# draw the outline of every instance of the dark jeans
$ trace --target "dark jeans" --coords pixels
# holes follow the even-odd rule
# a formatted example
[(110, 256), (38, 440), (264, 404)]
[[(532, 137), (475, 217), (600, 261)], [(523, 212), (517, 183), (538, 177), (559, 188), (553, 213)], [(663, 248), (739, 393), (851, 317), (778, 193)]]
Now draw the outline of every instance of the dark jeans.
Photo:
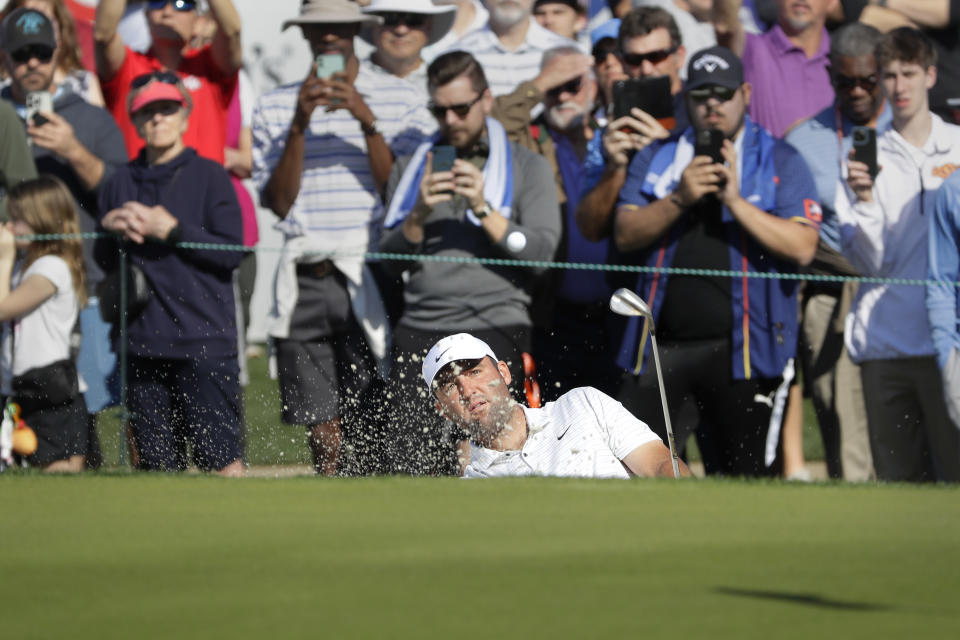
[[(680, 452), (684, 452), (687, 439), (695, 430), (707, 474), (746, 476), (769, 476), (779, 474), (779, 460), (770, 467), (764, 466), (764, 455), (774, 393), (780, 382), (779, 378), (754, 378), (750, 380), (734, 380), (732, 374), (730, 344), (728, 338), (659, 343), (666, 393), (677, 446)], [(623, 375), (618, 398), (636, 417), (645, 422), (667, 443), (666, 430), (655, 367), (651, 354), (644, 373), (639, 376), (628, 374)], [(699, 419), (678, 421), (681, 409), (690, 402), (695, 403)]]

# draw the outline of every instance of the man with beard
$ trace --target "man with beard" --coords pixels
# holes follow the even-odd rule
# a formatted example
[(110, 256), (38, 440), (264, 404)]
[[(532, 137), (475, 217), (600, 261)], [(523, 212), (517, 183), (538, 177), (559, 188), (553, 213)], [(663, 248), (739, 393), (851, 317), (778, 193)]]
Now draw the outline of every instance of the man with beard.
[[(812, 176), (797, 152), (746, 117), (752, 87), (744, 81), (740, 60), (724, 47), (705, 49), (691, 59), (685, 95), (692, 125), (676, 138), (657, 142), (637, 154), (630, 166), (613, 226), (617, 248), (644, 266), (734, 271), (742, 277), (675, 275), (652, 270), (638, 275), (634, 290), (650, 304), (655, 320), (669, 405), (675, 413), (691, 398), (696, 401), (702, 421), (697, 434), (707, 474), (760, 476), (776, 472), (768, 435), (774, 395), (787, 361), (795, 356), (797, 327), (796, 282), (755, 275), (796, 272), (797, 266), (810, 263), (816, 250), (820, 215)], [(636, 415), (649, 414), (652, 429), (662, 435), (666, 432), (661, 415), (648, 412), (659, 400), (658, 380), (650, 370), (647, 325), (641, 318), (628, 318), (616, 362), (625, 370), (618, 397)], [(676, 433), (681, 452), (694, 422), (683, 422)]]
[(479, 61), (490, 84), (490, 89), (494, 97), (510, 93), (522, 82), (534, 78), (539, 70), (543, 53), (548, 49), (577, 44), (542, 27), (531, 15), (533, 0), (483, 0), (490, 16), (488, 23), (484, 28), (467, 35), (452, 48), (468, 52)]
[[(438, 136), (395, 164), (386, 189), (389, 206), (380, 243), (381, 251), (411, 255), (410, 262), (391, 261), (384, 265), (396, 275), (405, 270), (403, 313), (394, 331), (394, 356), (391, 374), (398, 435), (390, 440), (401, 446), (399, 471), (415, 473), (452, 473), (456, 467), (454, 441), (438, 421), (417, 380), (420, 360), (439, 338), (452, 332), (471, 331), (497, 348), (511, 368), (513, 380), (523, 380), (522, 353), (530, 351), (531, 318), (529, 308), (535, 269), (456, 261), (460, 258), (508, 259), (542, 261), (553, 257), (560, 235), (559, 209), (551, 169), (543, 158), (509, 141), (502, 125), (489, 116), (494, 102), (480, 64), (467, 52), (457, 51), (439, 56), (428, 68), (429, 107), (441, 128)], [(434, 168), (434, 156), (454, 152), (452, 167)]]
[(133, 79), (154, 71), (173, 71), (180, 77), (193, 102), (184, 139), (185, 145), (196, 149), (201, 156), (223, 163), (226, 140), (227, 111), (237, 83), (237, 72), (242, 62), (241, 22), (232, 0), (208, 0), (209, 8), (217, 27), (212, 43), (200, 48), (192, 48), (191, 43), (198, 18), (197, 0), (151, 0), (147, 2), (146, 13), (153, 44), (150, 50), (141, 55), (125, 45), (117, 30), (127, 0), (101, 0), (96, 12), (95, 37), (97, 67), (106, 105), (121, 129), (131, 158), (135, 157), (144, 144), (129, 117), (127, 99)]
[(827, 15), (837, 4), (838, 0), (776, 0), (777, 24), (762, 35), (747, 33), (740, 19), (739, 12), (743, 0), (714, 0), (714, 22), (718, 44), (727, 47), (743, 59), (744, 79), (754, 87), (749, 111), (751, 119), (778, 137), (783, 137), (792, 127), (832, 104), (834, 95), (828, 72), (829, 37), (825, 25)]
[[(858, 275), (843, 254), (840, 245), (840, 227), (834, 207), (835, 194), (843, 165), (852, 146), (852, 128), (856, 126), (885, 127), (891, 117), (891, 110), (884, 105), (874, 50), (882, 35), (876, 29), (861, 23), (854, 23), (837, 30), (831, 39), (831, 80), (836, 92), (836, 103), (793, 129), (785, 139), (803, 156), (814, 177), (823, 212), (818, 250), (809, 270), (818, 275)], [(843, 322), (857, 288), (857, 283), (810, 281), (803, 284), (801, 306), (801, 344), (799, 352), (804, 384), (811, 392), (824, 446), (829, 477), (865, 482), (873, 475), (859, 367), (851, 361), (843, 345)]]
[[(423, 362), (421, 373), (437, 412), (470, 435), (469, 465), (464, 470), (464, 477), (544, 476), (587, 477), (592, 478), (673, 477), (670, 451), (650, 429), (610, 397), (591, 387), (577, 388), (541, 408), (524, 408), (513, 399), (508, 389), (512, 377), (507, 363), (498, 360), (490, 346), (466, 332), (444, 337), (432, 347)], [(690, 476), (689, 469), (680, 461), (680, 475)]]
[[(551, 164), (556, 178), (563, 233), (554, 260), (601, 264), (607, 261), (608, 241), (595, 242), (585, 239), (577, 227), (574, 215), (581, 197), (596, 184), (604, 170), (602, 132), (593, 117), (599, 86), (589, 67), (591, 60), (576, 47), (570, 46), (546, 51), (540, 75), (508, 96), (498, 98), (494, 114), (504, 125), (511, 139), (540, 154)], [(603, 338), (609, 291), (604, 272), (581, 270), (550, 270), (540, 281), (534, 303), (534, 355), (543, 399), (552, 399), (572, 388), (588, 382), (606, 392), (611, 391), (616, 377), (611, 348)], [(529, 114), (538, 101), (524, 98), (530, 92), (542, 101), (543, 113), (532, 121)], [(526, 85), (533, 85), (534, 91), (525, 91)]]

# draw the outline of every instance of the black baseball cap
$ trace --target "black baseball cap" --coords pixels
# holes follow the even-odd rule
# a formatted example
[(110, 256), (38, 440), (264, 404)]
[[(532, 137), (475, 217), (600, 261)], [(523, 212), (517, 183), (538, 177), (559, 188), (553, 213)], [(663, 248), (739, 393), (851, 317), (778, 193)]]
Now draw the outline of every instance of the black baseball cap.
[(0, 25), (0, 47), (7, 52), (13, 52), (31, 45), (41, 45), (56, 49), (57, 44), (52, 23), (43, 13), (30, 9), (19, 8), (9, 14)]
[(687, 91), (704, 86), (720, 86), (732, 89), (738, 89), (743, 83), (743, 70), (741, 61), (733, 52), (724, 47), (715, 46), (697, 52), (691, 59), (688, 65), (687, 80), (685, 87)]

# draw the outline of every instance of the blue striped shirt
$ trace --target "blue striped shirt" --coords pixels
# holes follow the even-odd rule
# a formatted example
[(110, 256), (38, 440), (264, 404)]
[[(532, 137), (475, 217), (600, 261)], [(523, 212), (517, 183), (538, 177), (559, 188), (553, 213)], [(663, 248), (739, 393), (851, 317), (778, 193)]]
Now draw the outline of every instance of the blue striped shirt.
[[(337, 232), (372, 231), (378, 228), (385, 212), (371, 173), (365, 138), (357, 120), (345, 108), (330, 112), (318, 107), (313, 113), (305, 140), (304, 160), (300, 191), (288, 214), (275, 227), (289, 237), (321, 233), (325, 244), (337, 246)], [(396, 157), (410, 154), (424, 139), (435, 131), (436, 123), (426, 108), (424, 94), (403, 79), (372, 71), (361, 64), (355, 83), (355, 87), (377, 119), (377, 126)], [(274, 168), (282, 155), (295, 109), (301, 82), (279, 87), (263, 95), (257, 102), (252, 121), (253, 145), (253, 178), (261, 197)]]

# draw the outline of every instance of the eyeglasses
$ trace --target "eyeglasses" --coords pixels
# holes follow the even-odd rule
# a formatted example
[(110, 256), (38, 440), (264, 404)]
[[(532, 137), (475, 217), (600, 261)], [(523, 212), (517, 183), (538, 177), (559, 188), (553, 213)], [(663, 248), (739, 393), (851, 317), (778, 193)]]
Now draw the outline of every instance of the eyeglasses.
[(582, 86), (582, 77), (577, 78), (557, 87), (555, 87), (546, 91), (546, 96), (553, 98), (557, 98), (564, 92), (574, 94), (579, 93)]
[(483, 97), (483, 92), (469, 102), (455, 105), (445, 106), (437, 105), (431, 102), (428, 106), (429, 110), (438, 121), (444, 121), (448, 111), (453, 111), (456, 116), (461, 119), (465, 117), (476, 103)]
[(147, 120), (152, 119), (155, 115), (159, 114), (166, 117), (173, 115), (180, 111), (184, 105), (173, 101), (165, 100), (151, 103), (143, 107), (134, 114), (132, 118)]
[(832, 80), (835, 87), (840, 90), (847, 91), (851, 90), (859, 86), (867, 92), (871, 92), (877, 87), (878, 81), (877, 76), (872, 74), (866, 77), (852, 77), (836, 73), (832, 74)]
[(174, 10), (182, 12), (192, 11), (196, 9), (196, 0), (148, 0), (148, 8), (151, 10), (161, 10), (168, 4), (173, 4)]
[(733, 98), (738, 90), (716, 85), (690, 89), (687, 93), (694, 102), (705, 102), (712, 97), (716, 98), (721, 102), (726, 102)]
[(422, 14), (398, 12), (380, 13), (384, 26), (392, 28), (402, 24), (410, 28), (420, 28), (425, 26), (429, 16)]
[(667, 49), (656, 50), (645, 53), (631, 53), (623, 52), (619, 53), (619, 57), (623, 63), (633, 67), (638, 67), (642, 65), (644, 61), (648, 61), (654, 64), (658, 64), (662, 62), (677, 51), (678, 47), (674, 46)]
[(41, 63), (49, 63), (53, 56), (54, 49), (48, 46), (39, 44), (35, 44), (19, 48), (10, 54), (13, 61), (17, 64), (24, 64), (35, 58)]
[(139, 89), (150, 83), (155, 81), (173, 85), (178, 85), (180, 81), (179, 77), (175, 73), (166, 71), (154, 71), (154, 72), (143, 74), (134, 78), (131, 82), (130, 88), (133, 90)]

